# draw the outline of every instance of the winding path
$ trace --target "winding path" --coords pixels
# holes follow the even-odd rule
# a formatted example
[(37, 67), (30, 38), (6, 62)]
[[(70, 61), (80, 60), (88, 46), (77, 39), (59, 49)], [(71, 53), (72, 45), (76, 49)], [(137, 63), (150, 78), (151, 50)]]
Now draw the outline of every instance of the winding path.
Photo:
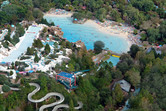
[[(49, 107), (51, 107), (55, 106), (52, 111), (56, 111), (60, 108), (69, 108), (69, 105), (65, 104), (61, 104), (64, 100), (65, 99), (63, 95), (59, 93), (55, 92), (52, 92), (47, 94), (43, 97), (40, 99), (36, 100), (32, 99), (32, 96), (36, 94), (40, 89), (40, 86), (38, 84), (34, 83), (29, 83), (30, 86), (35, 86), (36, 88), (36, 89), (32, 91), (32, 92), (28, 94), (28, 99), (30, 102), (37, 103), (42, 102), (49, 98), (53, 96), (58, 96), (60, 99), (57, 101), (53, 103), (46, 105), (41, 106), (39, 109), (39, 111), (43, 111), (45, 109)], [(82, 108), (83, 104), (82, 102), (78, 102), (79, 107), (78, 105), (78, 107), (74, 107), (75, 109), (79, 109)]]

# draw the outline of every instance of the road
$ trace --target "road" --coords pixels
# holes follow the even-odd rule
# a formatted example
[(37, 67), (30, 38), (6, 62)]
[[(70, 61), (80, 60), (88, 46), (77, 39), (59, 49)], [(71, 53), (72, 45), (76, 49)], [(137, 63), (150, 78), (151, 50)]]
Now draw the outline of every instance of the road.
[[(40, 99), (36, 100), (32, 99), (32, 96), (36, 94), (40, 89), (40, 86), (38, 84), (34, 83), (29, 83), (30, 86), (35, 86), (36, 88), (36, 89), (32, 91), (32, 92), (28, 94), (28, 99), (30, 102), (37, 103), (42, 102), (49, 98), (53, 96), (58, 96), (60, 99), (57, 101), (53, 103), (41, 106), (39, 109), (39, 111), (44, 111), (45, 108), (46, 110), (46, 108), (55, 106), (52, 111), (56, 111), (60, 108), (69, 108), (69, 105), (65, 104), (61, 104), (64, 100), (65, 99), (63, 95), (59, 93), (55, 92), (52, 92), (47, 94), (43, 97)], [(82, 108), (83, 104), (82, 102), (78, 102), (79, 106), (78, 107), (74, 107), (75, 109), (79, 109)]]

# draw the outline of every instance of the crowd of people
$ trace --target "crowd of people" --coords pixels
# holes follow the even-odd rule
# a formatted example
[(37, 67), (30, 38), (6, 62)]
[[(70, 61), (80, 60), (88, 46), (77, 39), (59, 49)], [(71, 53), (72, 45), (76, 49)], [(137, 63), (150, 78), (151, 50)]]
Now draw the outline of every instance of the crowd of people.
[[(141, 38), (139, 34), (135, 35), (133, 33), (135, 29), (133, 26), (130, 26), (127, 24), (118, 23), (110, 20), (106, 20), (105, 22), (100, 22), (99, 20), (95, 20), (96, 23), (103, 27), (110, 27), (110, 29), (110, 30), (107, 31), (109, 31), (112, 33), (118, 34), (119, 32), (128, 33), (128, 38), (131, 42), (132, 44), (136, 44), (140, 46), (141, 43), (140, 38)], [(69, 12), (65, 10), (61, 9), (55, 9), (53, 8), (49, 10), (48, 13), (48, 14), (63, 15), (67, 15)], [(78, 24), (79, 23), (83, 23), (86, 21), (84, 20), (80, 21), (76, 20)], [(111, 30), (111, 29), (117, 30), (117, 32), (113, 32), (113, 30)]]
[(50, 14), (61, 15), (65, 14), (63, 15), (66, 15), (69, 13), (65, 10), (61, 9), (57, 9), (52, 8), (46, 13)]
[[(110, 25), (110, 29), (114, 29), (120, 32), (127, 33), (128, 33), (128, 38), (131, 42), (132, 44), (136, 44), (140, 46), (141, 42), (140, 40), (141, 36), (139, 34), (135, 35), (133, 33), (135, 29), (134, 27), (130, 26), (127, 24), (117, 23), (113, 21), (107, 20), (105, 22), (101, 22), (97, 20), (95, 20), (96, 23), (103, 27), (109, 27)], [(110, 33), (116, 33), (117, 35), (117, 32), (113, 32), (112, 30), (108, 30), (112, 32)]]

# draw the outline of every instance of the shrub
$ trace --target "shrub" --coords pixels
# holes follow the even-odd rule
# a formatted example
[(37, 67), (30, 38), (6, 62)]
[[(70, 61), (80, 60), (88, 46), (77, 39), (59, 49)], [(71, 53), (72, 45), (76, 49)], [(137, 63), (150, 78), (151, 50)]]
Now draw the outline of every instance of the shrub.
[(10, 91), (10, 87), (9, 86), (4, 84), (2, 88), (3, 92), (9, 92)]

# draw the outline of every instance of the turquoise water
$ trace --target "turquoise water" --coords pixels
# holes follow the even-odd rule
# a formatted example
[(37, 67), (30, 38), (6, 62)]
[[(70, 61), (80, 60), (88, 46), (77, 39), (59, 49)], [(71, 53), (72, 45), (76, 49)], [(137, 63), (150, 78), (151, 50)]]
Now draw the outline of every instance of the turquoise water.
[(125, 39), (118, 36), (107, 34), (103, 33), (100, 31), (94, 26), (92, 26), (86, 23), (84, 24), (74, 24), (72, 23), (72, 19), (69, 17), (56, 17), (44, 16), (45, 19), (49, 22), (53, 22), (56, 24), (54, 25), (59, 25), (63, 32), (64, 32), (64, 36), (63, 37), (67, 39), (67, 40), (71, 42), (75, 42), (79, 40), (80, 40), (85, 43), (86, 48), (89, 50), (89, 49), (93, 49), (94, 42), (99, 40), (104, 42), (105, 44), (105, 48), (107, 48), (118, 53), (126, 52), (127, 50), (128, 44)]
[(43, 45), (49, 44), (51, 46), (55, 45), (54, 44), (54, 42), (50, 41), (48, 42), (43, 42), (42, 41)]
[(115, 57), (112, 57), (112, 56), (106, 61), (109, 62), (111, 61), (113, 64), (113, 66), (117, 66), (115, 65), (119, 62), (119, 58)]

